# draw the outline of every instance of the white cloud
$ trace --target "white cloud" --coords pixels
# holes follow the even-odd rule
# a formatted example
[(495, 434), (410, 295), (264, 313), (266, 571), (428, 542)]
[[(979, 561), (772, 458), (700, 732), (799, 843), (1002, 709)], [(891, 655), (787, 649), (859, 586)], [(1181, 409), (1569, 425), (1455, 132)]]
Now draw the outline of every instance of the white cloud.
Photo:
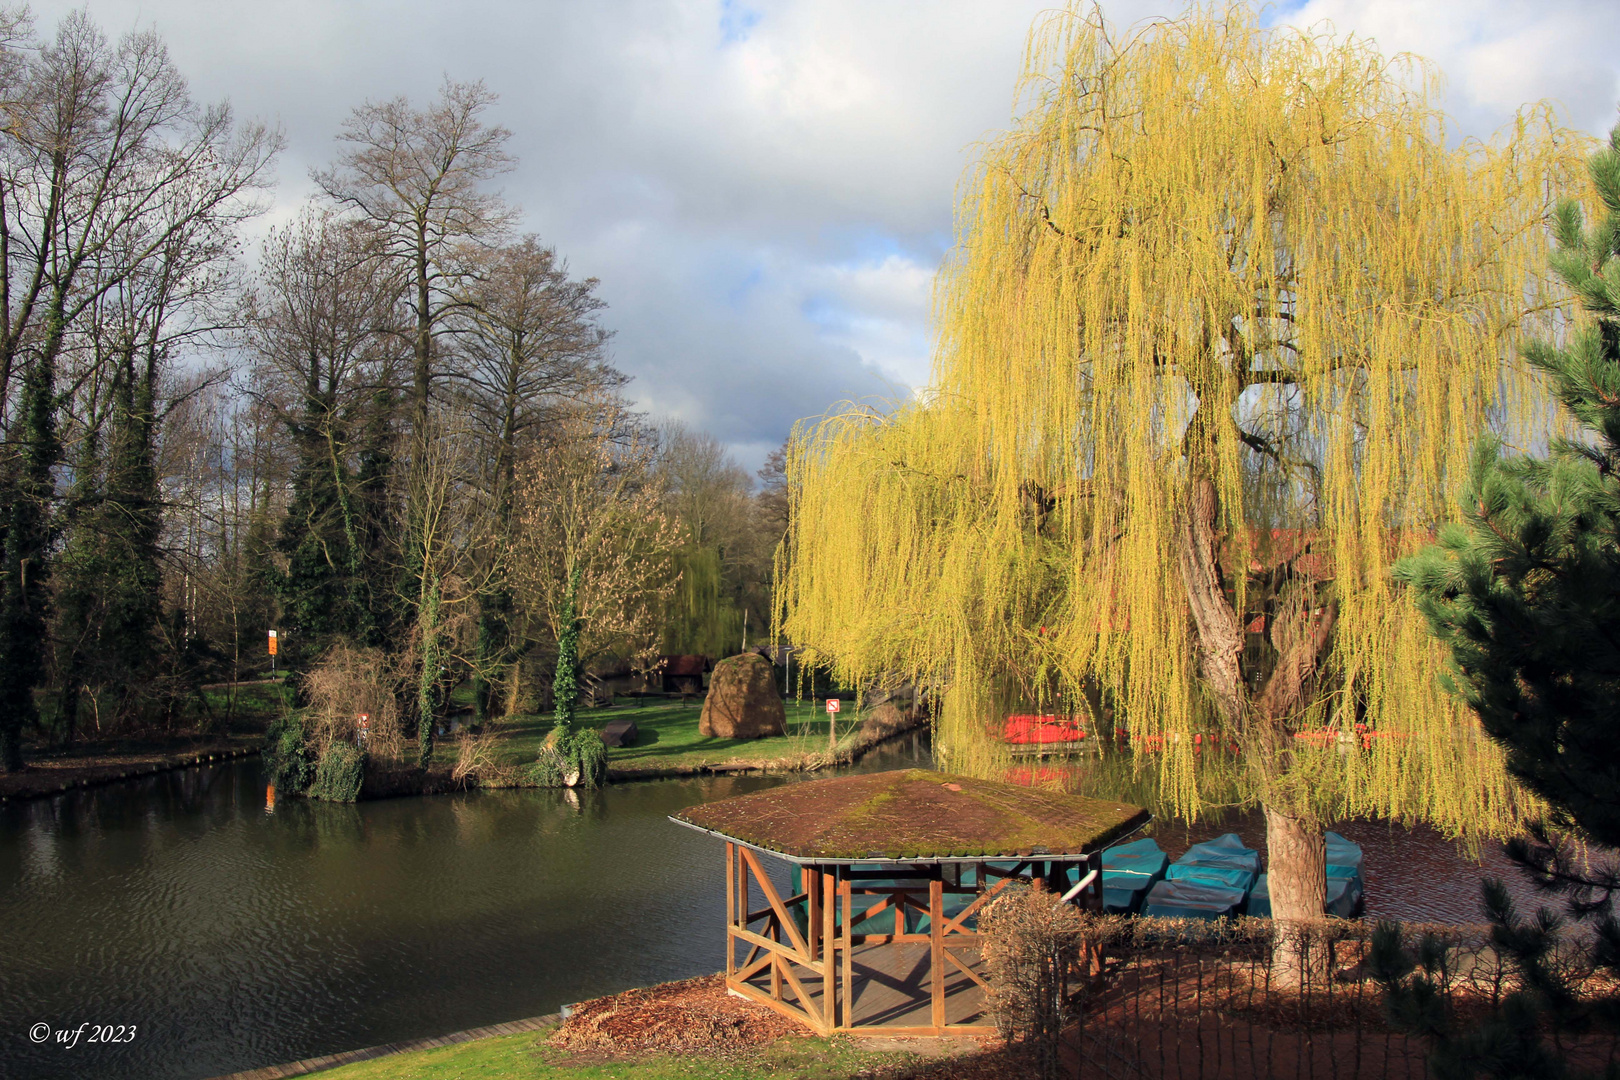
[[(526, 210), (527, 226), (558, 246), (577, 273), (601, 277), (618, 359), (643, 407), (709, 429), (754, 465), (798, 417), (817, 414), (839, 399), (891, 393), (926, 378), (930, 279), (951, 233), (954, 192), (976, 142), (1007, 125), (1028, 28), (1054, 0), (947, 0), (926, 4), (886, 0), (619, 0), (604, 4), (479, 0), (451, 5), (394, 0), (87, 0), (90, 13), (113, 34), (138, 24), (158, 27), (202, 99), (232, 98), (241, 114), (282, 121), (290, 138), (280, 198), (288, 206), (308, 194), (307, 170), (330, 159), (338, 126), (350, 107), (368, 98), (430, 98), (443, 76), (483, 79), (501, 95), (495, 117), (511, 129), (521, 164), (504, 188)], [(1339, 30), (1374, 37), (1385, 51), (1426, 54), (1451, 78), (1447, 103), (1464, 134), (1491, 134), (1526, 100), (1557, 97), (1581, 127), (1606, 132), (1620, 94), (1620, 6), (1610, 1), (1413, 3), (1408, 0), (1311, 0), (1277, 9), (1274, 18), (1304, 27), (1330, 18)], [(1117, 24), (1181, 10), (1181, 3), (1106, 4)], [(35, 5), (44, 28), (82, 0)]]

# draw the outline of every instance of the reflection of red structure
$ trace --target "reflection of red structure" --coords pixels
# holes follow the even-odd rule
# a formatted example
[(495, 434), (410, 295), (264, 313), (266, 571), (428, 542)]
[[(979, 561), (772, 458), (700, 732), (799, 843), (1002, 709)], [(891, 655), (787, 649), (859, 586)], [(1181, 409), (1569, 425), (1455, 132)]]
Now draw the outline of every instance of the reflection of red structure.
[[(1293, 738), (1320, 746), (1336, 743), (1349, 744), (1353, 737), (1336, 728), (1295, 732)], [(1358, 742), (1362, 750), (1370, 750), (1375, 740), (1403, 740), (1407, 737), (1405, 733), (1380, 731), (1372, 728), (1364, 723), (1356, 723), (1354, 741)]]
[(1023, 745), (1045, 745), (1078, 742), (1086, 737), (1076, 718), (1056, 715), (1017, 714), (1007, 717), (1003, 729), (1003, 737), (1006, 742)]

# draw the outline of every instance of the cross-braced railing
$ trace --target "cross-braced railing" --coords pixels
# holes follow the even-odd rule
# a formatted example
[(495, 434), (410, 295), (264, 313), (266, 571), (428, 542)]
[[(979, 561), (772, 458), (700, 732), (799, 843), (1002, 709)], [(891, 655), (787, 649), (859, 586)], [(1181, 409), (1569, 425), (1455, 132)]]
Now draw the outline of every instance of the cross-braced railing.
[[(1073, 878), (1082, 884), (1071, 898), (1085, 906), (1100, 908), (1100, 857), (1002, 862), (819, 863), (796, 866), (791, 894), (783, 897), (761, 862), (760, 853), (744, 844), (727, 841), (727, 988), (801, 1022), (821, 1034), (989, 1034), (995, 1030), (981, 1007), (988, 987), (978, 966), (982, 942), (976, 920), (986, 905), (1015, 880)], [(907, 947), (926, 946), (927, 968), (920, 971)], [(959, 1017), (950, 1020), (949, 998), (956, 993), (967, 1003), (956, 1008)], [(862, 963), (857, 982), (856, 953)]]

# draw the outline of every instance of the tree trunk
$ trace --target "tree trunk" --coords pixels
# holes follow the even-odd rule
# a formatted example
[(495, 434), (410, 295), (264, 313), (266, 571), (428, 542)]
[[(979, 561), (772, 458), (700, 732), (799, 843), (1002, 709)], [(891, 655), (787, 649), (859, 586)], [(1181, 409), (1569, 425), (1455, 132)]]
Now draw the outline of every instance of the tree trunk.
[(1313, 941), (1312, 927), (1322, 922), (1326, 891), (1325, 837), (1318, 827), (1266, 804), (1264, 810), (1267, 826), (1268, 880), (1275, 929), (1272, 964), (1272, 986), (1289, 990), (1319, 981), (1327, 966), (1324, 950)]
[(421, 637), (421, 670), (419, 676), (416, 707), (418, 714), (418, 766), (425, 769), (431, 765), (434, 751), (434, 725), (436, 717), (437, 689), (440, 673), (440, 593), (438, 581), (429, 579), (424, 581), (419, 611), (419, 626)]
[(1242, 627), (1225, 593), (1219, 562), (1215, 529), (1218, 506), (1217, 494), (1212, 480), (1201, 476), (1193, 478), (1188, 494), (1180, 553), (1180, 568), (1197, 634), (1200, 672), (1214, 698), (1224, 721), (1235, 732), (1241, 728), (1245, 710), (1245, 690), (1240, 667), (1240, 656), (1244, 643)]

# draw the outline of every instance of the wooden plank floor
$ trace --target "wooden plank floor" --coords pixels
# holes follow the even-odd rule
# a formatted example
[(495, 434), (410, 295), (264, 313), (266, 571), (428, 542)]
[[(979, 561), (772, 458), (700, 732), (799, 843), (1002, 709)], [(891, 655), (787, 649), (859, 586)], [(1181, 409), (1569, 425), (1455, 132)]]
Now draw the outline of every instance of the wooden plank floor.
[[(857, 946), (850, 960), (854, 986), (854, 1015), (856, 1027), (928, 1027), (932, 1025), (930, 950), (928, 944), (884, 944)], [(947, 962), (946, 997), (946, 1024), (989, 1024), (982, 988)], [(822, 991), (820, 978), (804, 968), (793, 969), (811, 1000), (813, 1013), (820, 1015)], [(983, 978), (985, 970), (976, 950), (960, 949), (951, 951), (965, 961), (972, 959), (971, 968)], [(770, 977), (768, 969), (748, 982), (769, 995)], [(783, 995), (790, 1005), (803, 1006), (784, 980)]]

